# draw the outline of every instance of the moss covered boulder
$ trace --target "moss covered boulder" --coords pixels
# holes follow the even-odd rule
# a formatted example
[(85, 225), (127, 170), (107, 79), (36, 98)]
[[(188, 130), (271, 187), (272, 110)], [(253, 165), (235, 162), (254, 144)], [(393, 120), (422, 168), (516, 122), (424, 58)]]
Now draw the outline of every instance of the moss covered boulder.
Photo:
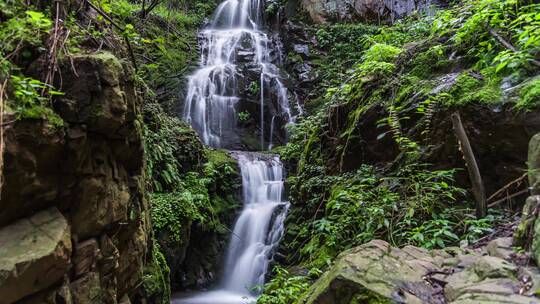
[(422, 303), (422, 301), (433, 301), (434, 288), (422, 278), (429, 270), (441, 267), (444, 257), (431, 253), (426, 250), (413, 247), (406, 247), (402, 249), (392, 248), (387, 242), (380, 240), (375, 240), (344, 252), (340, 255), (332, 268), (328, 271), (311, 287), (302, 303), (309, 304), (344, 303), (392, 303), (397, 302)]
[(407, 246), (402, 249), (394, 248), (384, 241), (376, 240), (344, 252), (338, 258), (335, 263), (306, 293), (300, 303), (311, 304), (396, 303), (514, 303), (518, 304), (539, 303), (539, 299), (534, 296), (540, 285), (540, 275), (537, 268), (519, 266), (514, 264), (508, 255), (500, 253), (511, 245), (509, 238), (492, 240), (487, 250), (478, 250), (454, 248), (429, 251), (425, 249)]

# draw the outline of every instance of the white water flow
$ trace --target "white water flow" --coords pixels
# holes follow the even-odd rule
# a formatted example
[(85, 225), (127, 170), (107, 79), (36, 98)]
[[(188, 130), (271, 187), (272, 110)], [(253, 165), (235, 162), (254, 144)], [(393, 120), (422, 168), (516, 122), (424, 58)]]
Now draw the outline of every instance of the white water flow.
[[(279, 60), (275, 48), (280, 48), (263, 31), (264, 0), (226, 0), (217, 9), (209, 26), (201, 31), (201, 47), (202, 51), (199, 69), (189, 78), (188, 89), (184, 109), (184, 119), (194, 127), (206, 145), (216, 148), (226, 147), (227, 143), (238, 136), (236, 132), (237, 119), (236, 104), (243, 101), (239, 93), (247, 88), (241, 86), (246, 86), (244, 71), (249, 70), (251, 79), (259, 80), (260, 108), (260, 130), (261, 150), (272, 146), (272, 142), (275, 137), (277, 116), (287, 123), (292, 123), (293, 119), (288, 99), (288, 91), (280, 79), (278, 67), (271, 60)], [(284, 223), (289, 204), (282, 199), (284, 195), (284, 179), (283, 166), (278, 157), (256, 152), (230, 152), (238, 161), (241, 170), (243, 191), (243, 208), (234, 226), (226, 254), (222, 281), (217, 290), (180, 296), (171, 302), (177, 304), (228, 304), (255, 303), (258, 293), (257, 289), (263, 285), (268, 268), (280, 239), (284, 232)], [(265, 113), (270, 102), (274, 113)]]
[(172, 301), (177, 304), (224, 304), (255, 303), (257, 293), (255, 289), (263, 284), (273, 254), (284, 232), (284, 223), (289, 204), (283, 201), (284, 183), (283, 166), (278, 157), (250, 152), (231, 152), (239, 161), (242, 178), (244, 207), (235, 224), (227, 253), (223, 281), (219, 290), (193, 295)]
[(184, 105), (183, 118), (194, 127), (201, 137), (204, 143), (212, 147), (219, 148), (223, 147), (225, 138), (236, 138), (235, 130), (237, 122), (235, 105), (240, 101), (239, 92), (242, 75), (239, 75), (238, 62), (246, 60), (260, 72), (259, 84), (260, 94), (260, 132), (261, 148), (265, 150), (265, 106), (270, 96), (276, 96), (279, 111), (289, 123), (293, 121), (286, 88), (280, 78), (278, 68), (273, 62), (274, 44), (263, 30), (263, 21), (264, 0), (226, 0), (218, 7), (208, 27), (201, 31), (201, 50), (200, 67), (189, 77), (187, 94)]

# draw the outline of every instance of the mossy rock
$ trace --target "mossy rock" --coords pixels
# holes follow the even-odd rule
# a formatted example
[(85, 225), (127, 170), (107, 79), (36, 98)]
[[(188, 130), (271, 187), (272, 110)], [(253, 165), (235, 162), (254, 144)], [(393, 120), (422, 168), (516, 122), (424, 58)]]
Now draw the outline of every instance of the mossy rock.
[(314, 283), (300, 302), (304, 304), (348, 303), (400, 303), (405, 302), (420, 303), (431, 300), (432, 287), (426, 283), (423, 278), (428, 269), (438, 268), (442, 260), (423, 249), (407, 247), (402, 250), (391, 247), (386, 241), (375, 240), (344, 252), (338, 257), (335, 263), (319, 280)]
[(530, 139), (528, 156), (529, 184), (532, 188), (532, 194), (536, 195), (540, 195), (540, 132)]

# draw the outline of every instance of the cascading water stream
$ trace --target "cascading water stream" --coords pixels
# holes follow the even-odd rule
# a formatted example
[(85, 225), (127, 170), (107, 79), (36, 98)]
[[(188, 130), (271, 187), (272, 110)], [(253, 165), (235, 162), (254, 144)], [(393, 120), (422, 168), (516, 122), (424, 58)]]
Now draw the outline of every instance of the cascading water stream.
[(284, 232), (284, 223), (289, 203), (282, 201), (284, 186), (283, 166), (278, 157), (252, 152), (231, 152), (233, 156), (237, 158), (240, 166), (242, 178), (244, 207), (234, 226), (227, 254), (223, 280), (219, 290), (202, 293), (175, 300), (171, 303), (178, 304), (228, 304), (253, 303), (256, 299), (254, 289), (263, 284), (273, 252), (276, 248)]
[(283, 180), (283, 167), (277, 156), (269, 157), (251, 153), (235, 152), (240, 165), (242, 176), (244, 208), (236, 222), (227, 254), (224, 282), (224, 287), (228, 290), (233, 290), (239, 292), (245, 292), (250, 289), (263, 284), (271, 255), (283, 233), (283, 224), (288, 206), (282, 199), (284, 187)]
[[(215, 148), (225, 147), (224, 140), (236, 136), (236, 105), (242, 99), (239, 95), (242, 76), (239, 72), (238, 61), (249, 50), (253, 55), (250, 64), (255, 65), (260, 73), (259, 81), (260, 93), (260, 123), (261, 149), (271, 148), (275, 137), (276, 119), (280, 115), (288, 123), (293, 123), (293, 118), (288, 99), (288, 91), (281, 80), (278, 67), (272, 62), (273, 44), (266, 34), (262, 31), (264, 0), (226, 0), (218, 7), (209, 26), (201, 32), (201, 53), (200, 67), (189, 79), (184, 109), (184, 120), (190, 123), (199, 134), (205, 144)], [(253, 303), (256, 299), (257, 291), (253, 290), (264, 284), (265, 277), (274, 252), (284, 232), (284, 222), (290, 203), (283, 201), (284, 189), (284, 179), (283, 166), (278, 157), (256, 152), (244, 152), (236, 151), (231, 153), (238, 161), (241, 170), (244, 206), (234, 226), (226, 256), (223, 279), (217, 290), (184, 296), (173, 300), (174, 304), (228, 304)], [(277, 113), (271, 113), (269, 125), (269, 141), (265, 136), (265, 104), (269, 102), (270, 96), (274, 96), (272, 101), (277, 103)]]
[[(279, 68), (272, 62), (280, 59), (280, 54), (276, 57), (272, 55), (277, 47), (262, 29), (262, 15), (264, 0), (227, 0), (218, 7), (209, 26), (200, 32), (201, 40), (201, 56), (199, 69), (189, 77), (187, 94), (184, 105), (183, 118), (194, 127), (201, 137), (204, 143), (212, 147), (219, 148), (224, 147), (224, 138), (229, 139), (237, 137), (235, 133), (237, 119), (235, 107), (240, 100), (239, 91), (239, 85), (242, 75), (239, 75), (238, 64), (240, 59), (249, 61), (250, 65), (255, 66), (260, 73), (259, 83), (260, 93), (260, 124), (261, 148), (265, 150), (265, 108), (269, 94), (275, 96), (278, 109), (288, 123), (293, 122), (287, 90), (280, 77)], [(246, 58), (239, 55), (248, 53), (253, 55)]]

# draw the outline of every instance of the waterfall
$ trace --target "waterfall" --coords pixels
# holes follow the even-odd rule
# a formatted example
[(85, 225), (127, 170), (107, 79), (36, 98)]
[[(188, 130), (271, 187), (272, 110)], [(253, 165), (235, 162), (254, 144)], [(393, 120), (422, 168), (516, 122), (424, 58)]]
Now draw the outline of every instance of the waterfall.
[(283, 167), (278, 157), (265, 157), (257, 154), (241, 152), (235, 152), (240, 165), (242, 177), (244, 207), (235, 225), (227, 254), (224, 282), (224, 287), (228, 290), (243, 292), (263, 284), (271, 255), (283, 233), (283, 224), (288, 206), (282, 199), (284, 187), (283, 178)]
[(262, 286), (273, 254), (284, 232), (284, 222), (290, 204), (282, 200), (284, 192), (284, 183), (283, 166), (278, 157), (254, 152), (238, 152), (230, 152), (239, 162), (242, 178), (244, 207), (235, 223), (226, 257), (224, 276), (220, 288), (214, 291), (201, 293), (183, 298), (173, 300), (173, 304), (228, 304), (253, 303), (256, 299), (258, 288)]
[[(188, 78), (188, 87), (183, 114), (183, 119), (192, 125), (199, 134), (205, 144), (217, 148), (228, 147), (225, 141), (237, 143), (236, 124), (237, 126), (236, 107), (241, 100), (240, 91), (246, 84), (241, 82), (243, 76), (239, 70), (239, 62), (248, 62), (250, 66), (256, 67), (256, 71), (260, 74), (259, 80), (260, 98), (260, 133), (261, 149), (266, 149), (265, 143), (266, 139), (265, 110), (269, 102), (275, 102), (277, 109), (287, 123), (293, 122), (287, 89), (281, 79), (279, 69), (273, 61), (280, 61), (279, 47), (275, 45), (263, 30), (262, 13), (264, 9), (264, 0), (226, 0), (217, 9), (210, 24), (200, 33), (201, 47), (200, 67)], [(275, 101), (269, 100), (270, 96), (274, 96)]]
[[(257, 67), (260, 95), (259, 99), (260, 131), (261, 150), (271, 148), (274, 143), (276, 135), (276, 118), (281, 117), (287, 123), (293, 123), (294, 119), (289, 103), (288, 90), (283, 83), (273, 55), (275, 46), (262, 30), (264, 0), (225, 0), (216, 10), (212, 20), (207, 28), (201, 31), (201, 53), (200, 66), (189, 79), (183, 118), (194, 127), (206, 145), (216, 148), (228, 147), (227, 142), (236, 141), (238, 136), (236, 128), (237, 106), (242, 100), (240, 92), (245, 83), (238, 67), (240, 56), (244, 61), (249, 57), (250, 64)], [(274, 252), (284, 232), (284, 222), (290, 204), (283, 200), (284, 192), (284, 178), (283, 165), (278, 157), (262, 153), (235, 151), (231, 153), (238, 161), (241, 170), (244, 206), (237, 219), (233, 228), (224, 266), (224, 274), (219, 288), (213, 291), (185, 295), (173, 300), (174, 304), (235, 304), (255, 302), (260, 288), (264, 283), (265, 277)], [(272, 102), (276, 113), (266, 113), (267, 105)], [(271, 122), (265, 124), (266, 115)]]

